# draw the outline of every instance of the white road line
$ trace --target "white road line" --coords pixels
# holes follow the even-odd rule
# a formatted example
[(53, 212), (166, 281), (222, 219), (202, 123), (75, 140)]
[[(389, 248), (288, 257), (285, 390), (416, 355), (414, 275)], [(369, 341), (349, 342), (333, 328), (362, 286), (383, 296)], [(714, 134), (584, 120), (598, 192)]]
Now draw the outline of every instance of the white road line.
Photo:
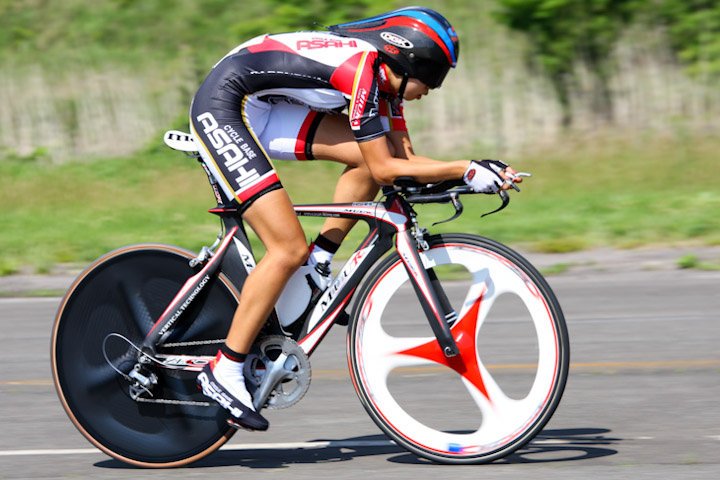
[(541, 439), (539, 440), (535, 440), (531, 441), (531, 445), (561, 445), (574, 443), (574, 441), (573, 440), (563, 439)]
[[(266, 450), (279, 449), (283, 450), (298, 449), (341, 448), (376, 447), (380, 447), (395, 446), (394, 442), (387, 440), (379, 440), (377, 441), (329, 441), (307, 442), (279, 443), (239, 444), (224, 445), (220, 450)], [(62, 455), (82, 455), (104, 453), (99, 450), (94, 448), (87, 448), (83, 449), (48, 449), (26, 450), (10, 450), (0, 451), (0, 457), (17, 456)]]

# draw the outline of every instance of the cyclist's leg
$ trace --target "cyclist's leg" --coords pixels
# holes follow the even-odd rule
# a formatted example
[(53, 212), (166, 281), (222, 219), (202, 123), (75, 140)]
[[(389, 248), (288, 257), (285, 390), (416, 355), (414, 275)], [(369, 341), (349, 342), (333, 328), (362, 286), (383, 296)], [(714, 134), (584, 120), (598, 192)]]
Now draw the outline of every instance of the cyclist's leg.
[(302, 228), (293, 209), (285, 190), (281, 189), (267, 193), (255, 201), (244, 213), (243, 218), (253, 229), (266, 247), (266, 253), (246, 280), (241, 293), (241, 298), (226, 340), (227, 346), (238, 353), (248, 353), (259, 331), (270, 314), (287, 280), (304, 262), (309, 251)]
[[(312, 146), (312, 152), (315, 158), (343, 163), (347, 166), (336, 185), (333, 200), (336, 203), (372, 201), (378, 193), (379, 187), (372, 177), (350, 128), (347, 116), (343, 115), (326, 115), (319, 124)], [(339, 245), (356, 222), (350, 219), (334, 218), (327, 218), (321, 230), (321, 235)], [(395, 148), (388, 142), (391, 154)]]
[(269, 112), (269, 104), (253, 101), (243, 89), (242, 83), (234, 81), (234, 67), (222, 61), (208, 77), (194, 98), (191, 110), (191, 126), (193, 135), (198, 144), (201, 155), (228, 197), (240, 203), (244, 218), (266, 245), (267, 253), (245, 282), (227, 339), (216, 361), (204, 367), (198, 378), (198, 383), (206, 395), (217, 401), (231, 413), (236, 423), (249, 428), (264, 430), (268, 425), (266, 420), (255, 411), (243, 378), (243, 362), (257, 334), (269, 315), (287, 280), (306, 258), (308, 250), (302, 229), (286, 194), (265, 151), (259, 143), (255, 134), (261, 134)]
[[(282, 102), (275, 104), (265, 103), (251, 97), (246, 103), (252, 109), (265, 109), (267, 114), (262, 131), (257, 135), (260, 143), (271, 158), (278, 160), (329, 160), (345, 164), (347, 167), (338, 181), (333, 198), (334, 203), (373, 201), (379, 188), (369, 172), (350, 127), (347, 115), (318, 113), (304, 106)], [(338, 245), (356, 222), (347, 219), (328, 219), (321, 232), (326, 239)], [(388, 142), (391, 154), (394, 150), (393, 145)]]
[(301, 226), (284, 189), (276, 189), (263, 194), (252, 203), (243, 214), (243, 218), (257, 234), (266, 247), (266, 253), (247, 278), (243, 286), (238, 304), (224, 346), (213, 364), (204, 367), (198, 378), (198, 383), (206, 395), (218, 401), (230, 411), (234, 418), (232, 424), (255, 430), (266, 430), (269, 422), (255, 411), (252, 399), (245, 386), (244, 361), (255, 339), (271, 312), (289, 278), (304, 262), (309, 252)]

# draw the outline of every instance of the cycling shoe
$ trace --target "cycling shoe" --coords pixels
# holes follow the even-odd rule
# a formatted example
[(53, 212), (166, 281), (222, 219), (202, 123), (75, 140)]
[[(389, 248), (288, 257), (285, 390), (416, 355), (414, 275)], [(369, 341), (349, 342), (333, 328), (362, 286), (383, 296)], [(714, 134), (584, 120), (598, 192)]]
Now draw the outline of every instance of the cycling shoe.
[(214, 400), (229, 412), (231, 416), (228, 422), (233, 427), (240, 427), (251, 430), (264, 431), (268, 429), (269, 423), (264, 417), (254, 410), (253, 406), (247, 406), (225, 388), (217, 379), (214, 374), (210, 365), (208, 363), (202, 370), (197, 379), (198, 386), (202, 391), (204, 395)]

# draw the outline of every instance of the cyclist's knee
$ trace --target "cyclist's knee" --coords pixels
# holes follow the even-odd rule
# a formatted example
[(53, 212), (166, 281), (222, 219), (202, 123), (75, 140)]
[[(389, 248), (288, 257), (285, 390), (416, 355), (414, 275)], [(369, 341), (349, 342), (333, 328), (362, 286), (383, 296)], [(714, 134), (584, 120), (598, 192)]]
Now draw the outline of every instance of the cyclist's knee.
[(271, 247), (269, 246), (265, 257), (275, 264), (276, 268), (292, 273), (305, 263), (309, 253), (309, 248), (303, 236), (299, 239), (285, 242), (281, 244)]

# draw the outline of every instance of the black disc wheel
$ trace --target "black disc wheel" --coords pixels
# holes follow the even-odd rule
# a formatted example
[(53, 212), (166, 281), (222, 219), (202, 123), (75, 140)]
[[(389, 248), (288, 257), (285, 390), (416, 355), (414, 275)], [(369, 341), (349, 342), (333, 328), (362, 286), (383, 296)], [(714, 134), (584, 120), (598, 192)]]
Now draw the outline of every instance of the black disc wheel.
[[(159, 245), (137, 245), (114, 251), (99, 259), (77, 278), (62, 301), (56, 318), (52, 336), (51, 355), (54, 382), (62, 404), (73, 423), (94, 445), (115, 458), (135, 465), (151, 467), (179, 466), (199, 459), (220, 447), (236, 431), (227, 424), (225, 411), (202, 395), (195, 383), (197, 372), (186, 369), (169, 369), (150, 364), (148, 369), (158, 377), (151, 395), (144, 394), (138, 399), (132, 399), (129, 381), (115, 370), (128, 374), (138, 360), (138, 352), (131, 344), (138, 346), (188, 279), (198, 271), (189, 266), (190, 253), (175, 247)], [(173, 332), (156, 351), (160, 355), (212, 358), (227, 334), (239, 297), (237, 289), (221, 274), (214, 276), (180, 317)]]

